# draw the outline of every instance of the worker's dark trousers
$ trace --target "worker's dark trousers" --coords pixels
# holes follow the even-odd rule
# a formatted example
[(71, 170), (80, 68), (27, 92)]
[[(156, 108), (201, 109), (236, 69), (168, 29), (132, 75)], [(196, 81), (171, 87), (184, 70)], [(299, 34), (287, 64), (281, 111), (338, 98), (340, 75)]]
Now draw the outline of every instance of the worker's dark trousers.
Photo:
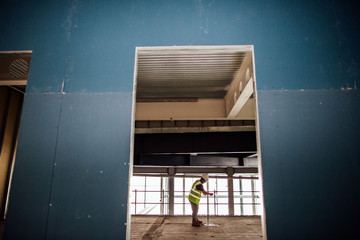
[(191, 206), (192, 210), (192, 221), (197, 221), (197, 216), (199, 207), (200, 206), (190, 201)]

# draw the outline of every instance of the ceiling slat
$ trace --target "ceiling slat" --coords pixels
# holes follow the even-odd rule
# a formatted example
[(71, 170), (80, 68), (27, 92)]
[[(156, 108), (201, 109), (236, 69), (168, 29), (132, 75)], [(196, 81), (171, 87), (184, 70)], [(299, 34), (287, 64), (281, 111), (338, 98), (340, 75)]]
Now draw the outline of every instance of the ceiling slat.
[(223, 98), (229, 85), (242, 63), (247, 52), (243, 50), (238, 50), (227, 47), (221, 47), (217, 49), (213, 47), (208, 49), (205, 47), (194, 47), (194, 49), (188, 48), (177, 48), (173, 49), (169, 48), (163, 49), (156, 48), (154, 51), (149, 48), (138, 51), (137, 92), (137, 97), (154, 97), (158, 98), (165, 97), (173, 97), (177, 98), (186, 97), (209, 98)]

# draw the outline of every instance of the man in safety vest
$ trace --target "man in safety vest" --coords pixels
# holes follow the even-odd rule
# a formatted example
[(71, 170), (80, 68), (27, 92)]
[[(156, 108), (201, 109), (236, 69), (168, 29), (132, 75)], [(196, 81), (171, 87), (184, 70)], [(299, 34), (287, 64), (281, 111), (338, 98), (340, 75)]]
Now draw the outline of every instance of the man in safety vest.
[(209, 192), (205, 191), (202, 184), (208, 181), (208, 176), (207, 174), (203, 174), (200, 180), (196, 180), (193, 184), (189, 194), (188, 197), (189, 200), (191, 205), (192, 211), (192, 226), (198, 227), (201, 226), (202, 221), (200, 221), (197, 217), (199, 207), (199, 203), (201, 198), (201, 194), (205, 195), (209, 195), (212, 196), (213, 194)]

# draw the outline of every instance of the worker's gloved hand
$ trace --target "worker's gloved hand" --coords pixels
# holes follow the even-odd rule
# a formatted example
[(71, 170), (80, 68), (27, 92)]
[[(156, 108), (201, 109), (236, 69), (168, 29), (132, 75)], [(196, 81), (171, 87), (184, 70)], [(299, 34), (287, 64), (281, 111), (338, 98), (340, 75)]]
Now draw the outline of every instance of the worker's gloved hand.
[(209, 195), (212, 196), (214, 196), (212, 195), (214, 194), (209, 192)]

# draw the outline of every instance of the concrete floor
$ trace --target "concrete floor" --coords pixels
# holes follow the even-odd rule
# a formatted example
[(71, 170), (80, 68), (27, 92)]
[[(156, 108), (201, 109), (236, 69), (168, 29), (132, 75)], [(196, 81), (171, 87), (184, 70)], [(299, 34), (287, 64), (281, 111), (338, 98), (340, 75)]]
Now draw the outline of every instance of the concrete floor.
[[(169, 239), (173, 240), (194, 239), (198, 240), (201, 239), (232, 239), (253, 240), (262, 239), (261, 218), (252, 216), (246, 217), (209, 217), (209, 223), (216, 226), (211, 226), (191, 227), (191, 217), (187, 216), (132, 216), (131, 227), (131, 240), (144, 239), (142, 240), (157, 239)], [(2, 239), (2, 237), (4, 222), (0, 221), (0, 240)], [(206, 217), (199, 217), (203, 221), (206, 225)]]
[[(211, 226), (191, 227), (191, 217), (187, 216), (132, 216), (131, 227), (131, 240), (144, 239), (192, 239), (236, 239), (251, 240), (262, 239), (262, 235), (261, 218), (256, 216), (242, 217), (209, 217), (209, 223), (216, 226)], [(206, 217), (199, 217), (206, 225)]]

